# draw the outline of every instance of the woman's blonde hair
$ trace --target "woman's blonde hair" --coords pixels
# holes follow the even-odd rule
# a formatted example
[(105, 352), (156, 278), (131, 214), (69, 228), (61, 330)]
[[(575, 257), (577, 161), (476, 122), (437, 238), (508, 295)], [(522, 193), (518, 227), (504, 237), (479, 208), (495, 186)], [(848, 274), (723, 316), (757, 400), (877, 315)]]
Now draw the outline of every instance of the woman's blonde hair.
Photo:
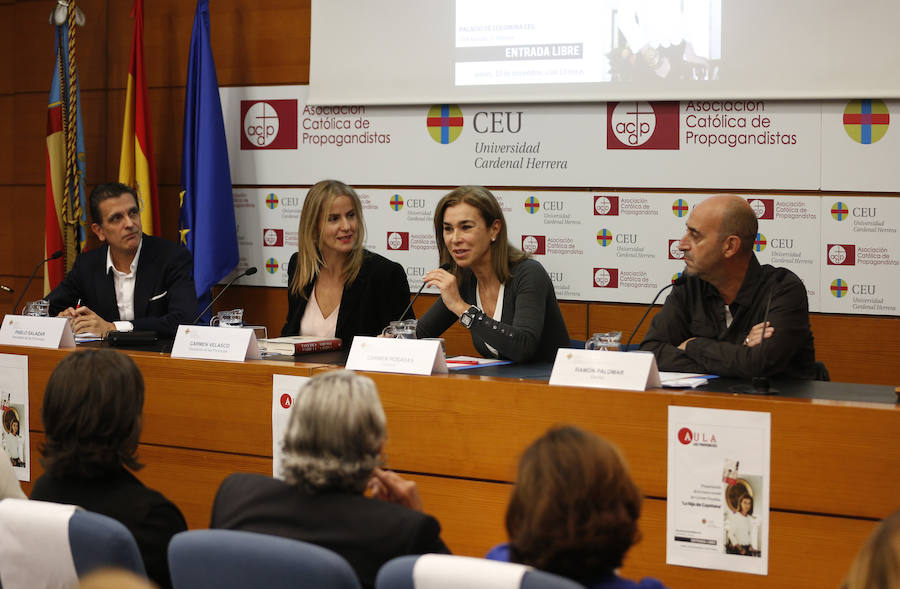
[(489, 190), (480, 186), (460, 186), (443, 197), (436, 206), (434, 218), (434, 230), (441, 265), (449, 264), (450, 270), (456, 277), (458, 282), (462, 282), (463, 270), (457, 266), (444, 241), (443, 234), (444, 215), (447, 208), (465, 203), (478, 209), (487, 227), (491, 227), (495, 220), (500, 220), (500, 229), (496, 239), (491, 244), (491, 253), (492, 267), (501, 284), (507, 282), (511, 275), (512, 266), (528, 256), (508, 241), (507, 226), (499, 203)]
[(363, 218), (361, 201), (354, 189), (341, 181), (333, 180), (323, 180), (311, 187), (303, 203), (298, 229), (298, 259), (293, 279), (289, 287), (291, 292), (306, 297), (303, 288), (314, 281), (318, 273), (325, 263), (320, 250), (323, 223), (321, 222), (328, 213), (335, 198), (345, 195), (351, 199), (358, 222), (353, 248), (348, 257), (344, 270), (344, 279), (346, 284), (353, 283), (362, 265), (364, 253), (363, 244), (365, 240), (365, 226)]
[(876, 589), (900, 587), (900, 511), (895, 511), (878, 525), (866, 542), (856, 557), (844, 582), (842, 589)]

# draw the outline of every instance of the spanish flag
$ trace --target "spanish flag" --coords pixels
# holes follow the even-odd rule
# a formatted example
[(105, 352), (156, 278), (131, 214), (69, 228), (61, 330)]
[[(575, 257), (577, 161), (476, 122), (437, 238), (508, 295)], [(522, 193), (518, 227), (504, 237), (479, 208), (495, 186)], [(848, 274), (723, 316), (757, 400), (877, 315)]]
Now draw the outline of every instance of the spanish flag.
[(85, 148), (75, 56), (75, 42), (76, 10), (73, 1), (65, 9), (65, 21), (54, 27), (56, 58), (49, 96), (46, 135), (46, 176), (45, 257), (61, 249), (65, 256), (45, 264), (44, 293), (56, 287), (71, 267), (77, 254), (83, 249), (86, 240), (85, 195)]
[(158, 192), (155, 165), (152, 148), (150, 114), (144, 68), (143, 47), (143, 0), (134, 0), (131, 16), (134, 20), (133, 41), (129, 74), (127, 84), (119, 175), (119, 182), (133, 187), (137, 192), (141, 214), (142, 232), (152, 235), (159, 235), (161, 231), (159, 216)]

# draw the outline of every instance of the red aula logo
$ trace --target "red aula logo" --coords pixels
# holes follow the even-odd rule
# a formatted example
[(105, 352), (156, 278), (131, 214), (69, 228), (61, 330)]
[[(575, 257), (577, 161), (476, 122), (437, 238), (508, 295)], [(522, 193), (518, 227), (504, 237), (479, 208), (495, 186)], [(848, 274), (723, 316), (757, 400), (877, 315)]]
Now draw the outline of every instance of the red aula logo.
[(717, 443), (717, 437), (713, 434), (694, 432), (687, 427), (683, 427), (678, 431), (677, 435), (678, 441), (684, 445), (692, 444), (693, 442), (705, 444), (713, 444)]
[(273, 99), (269, 100), (241, 100), (241, 150), (268, 149), (296, 149), (298, 140), (298, 99)]
[(607, 149), (642, 149), (675, 150), (679, 149), (679, 138), (680, 134), (679, 115), (680, 106), (678, 102), (609, 102), (607, 106)]

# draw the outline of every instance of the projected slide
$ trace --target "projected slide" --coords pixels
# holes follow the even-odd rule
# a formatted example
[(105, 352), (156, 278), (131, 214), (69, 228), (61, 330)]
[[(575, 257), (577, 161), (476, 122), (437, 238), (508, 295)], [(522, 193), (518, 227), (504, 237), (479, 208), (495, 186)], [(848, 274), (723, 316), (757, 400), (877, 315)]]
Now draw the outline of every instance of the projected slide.
[(520, 0), (456, 0), (454, 81), (457, 86), (529, 84), (552, 84), (647, 81), (658, 80), (713, 80), (718, 78), (721, 55), (721, 0), (605, 0), (555, 0), (551, 2), (524, 2)]

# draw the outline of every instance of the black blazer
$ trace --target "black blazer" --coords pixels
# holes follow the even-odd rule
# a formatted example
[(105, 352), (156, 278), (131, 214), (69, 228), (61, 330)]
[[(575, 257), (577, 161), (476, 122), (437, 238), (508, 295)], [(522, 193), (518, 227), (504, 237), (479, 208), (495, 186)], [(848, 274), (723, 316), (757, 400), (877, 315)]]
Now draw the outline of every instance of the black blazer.
[(326, 492), (314, 495), (280, 480), (258, 474), (233, 474), (224, 480), (217, 493), (213, 506), (210, 528), (220, 528), (269, 534), (309, 542), (334, 551), (346, 559), (356, 573), (363, 587), (373, 587), (377, 572), (384, 563), (398, 556), (429, 553), (450, 553), (440, 537), (440, 525), (434, 517), (398, 505), (347, 492)]
[[(134, 318), (132, 322), (135, 330), (152, 330), (165, 337), (173, 337), (179, 324), (192, 322), (197, 314), (197, 300), (192, 273), (192, 258), (190, 252), (184, 247), (154, 236), (143, 235), (141, 250), (136, 273), (134, 296)], [(50, 315), (54, 316), (68, 307), (74, 307), (79, 300), (105, 320), (111, 322), (120, 320), (112, 272), (106, 272), (107, 245), (77, 255), (73, 266), (60, 284), (47, 297), (50, 303)]]
[(45, 473), (35, 482), (30, 499), (77, 505), (83, 508), (115, 519), (125, 525), (135, 538), (149, 578), (163, 588), (171, 587), (167, 562), (167, 548), (172, 536), (187, 529), (186, 523), (179, 509), (159, 492), (147, 488), (133, 475), (122, 467), (118, 467), (114, 472), (96, 479), (58, 478)]
[[(366, 250), (361, 268), (354, 282), (344, 287), (338, 315), (335, 336), (341, 339), (345, 348), (349, 348), (355, 335), (376, 336), (392, 321), (398, 320), (410, 301), (410, 291), (405, 271), (401, 265), (373, 252)], [(311, 292), (315, 282), (308, 283), (303, 290), (305, 297), (291, 292), (290, 286), (296, 270), (298, 253), (294, 253), (290, 260), (288, 270), (288, 296), (289, 308), (285, 324), (281, 332), (282, 336), (298, 335), (302, 318)], [(411, 308), (405, 318), (410, 319), (415, 317)]]

